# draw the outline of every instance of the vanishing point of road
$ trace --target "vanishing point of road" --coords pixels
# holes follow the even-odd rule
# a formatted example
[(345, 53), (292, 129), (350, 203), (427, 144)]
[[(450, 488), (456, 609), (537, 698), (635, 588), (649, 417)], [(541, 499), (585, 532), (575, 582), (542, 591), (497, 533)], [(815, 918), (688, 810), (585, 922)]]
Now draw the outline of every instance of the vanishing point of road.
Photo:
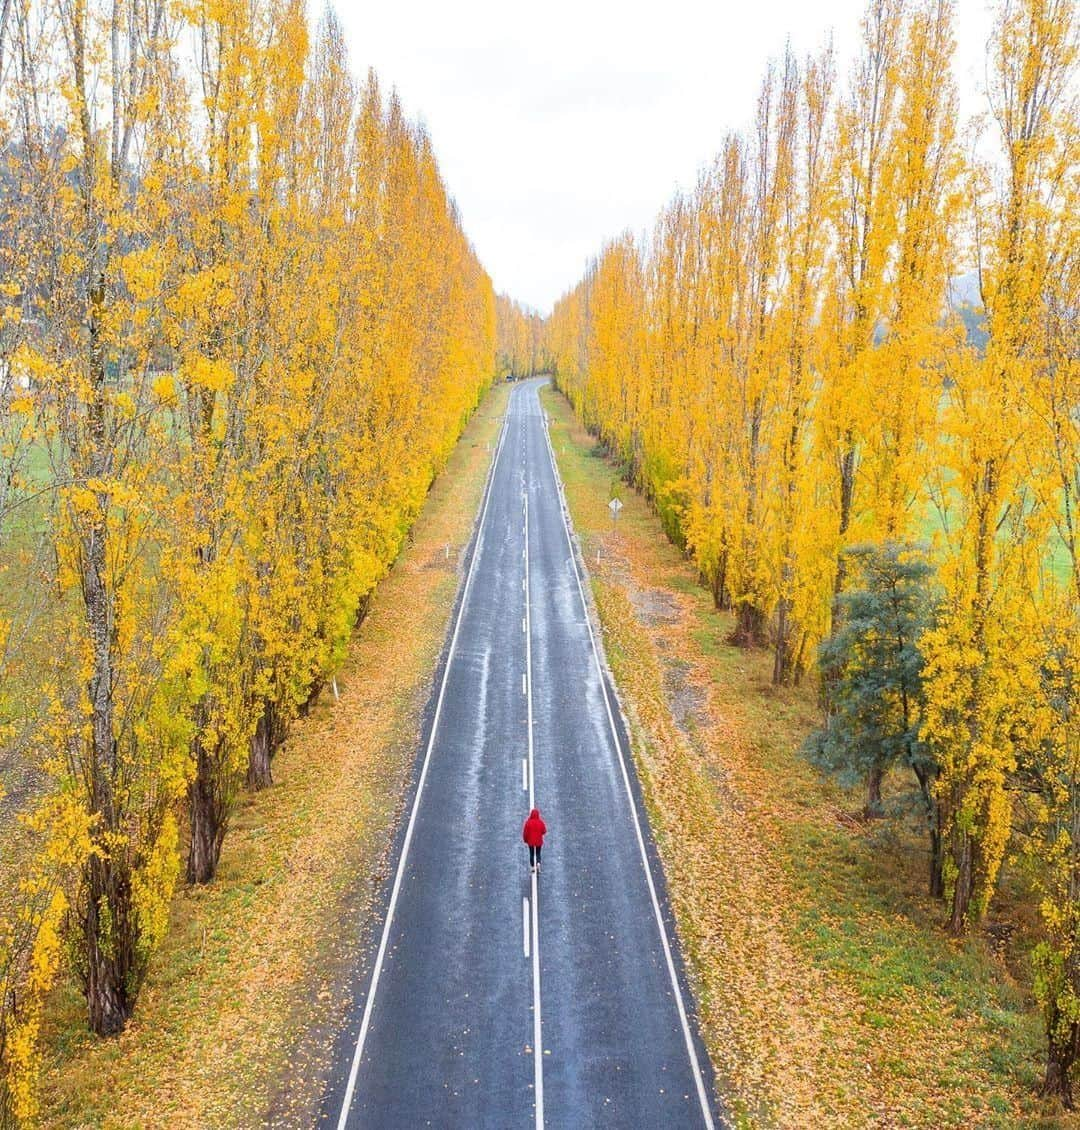
[[(710, 1127), (723, 1122), (696, 1027), (658, 864), (640, 799), (624, 727), (589, 616), (538, 390), (540, 381), (515, 385), (493, 458), (466, 572), (434, 696), (385, 914), (352, 1022), (340, 1042), (322, 1110), (322, 1124), (348, 1128), (473, 1128)], [(549, 827), (541, 876), (530, 875), (520, 831), (524, 816), (537, 805)]]

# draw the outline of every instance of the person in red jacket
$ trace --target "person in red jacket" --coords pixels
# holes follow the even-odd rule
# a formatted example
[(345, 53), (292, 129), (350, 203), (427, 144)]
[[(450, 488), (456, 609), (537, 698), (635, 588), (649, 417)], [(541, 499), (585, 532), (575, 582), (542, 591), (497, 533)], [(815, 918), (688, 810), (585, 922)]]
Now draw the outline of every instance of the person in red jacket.
[(533, 808), (524, 824), (522, 837), (529, 850), (530, 868), (532, 872), (540, 872), (541, 853), (544, 837), (547, 830), (546, 825), (540, 815), (539, 809)]

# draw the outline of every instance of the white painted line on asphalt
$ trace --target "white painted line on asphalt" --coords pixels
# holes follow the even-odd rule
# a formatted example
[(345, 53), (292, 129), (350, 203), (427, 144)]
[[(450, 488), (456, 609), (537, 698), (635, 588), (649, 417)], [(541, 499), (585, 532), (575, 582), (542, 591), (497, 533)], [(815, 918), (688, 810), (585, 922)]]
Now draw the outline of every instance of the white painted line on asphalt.
[(528, 779), (527, 758), (522, 758), (522, 787), (523, 791), (527, 791), (528, 787)]
[(535, 1102), (535, 1130), (544, 1130), (543, 1058), (540, 977), (538, 887), (538, 876), (534, 871), (531, 876), (532, 906), (533, 970), (534, 1002), (534, 1080)]
[(382, 968), (384, 963), (395, 910), (434, 744), (461, 625), (471, 589), (476, 563), (482, 547), (485, 525), (499, 458), (503, 448), (509, 417), (508, 407), (485, 487), (484, 499), (474, 546), (448, 651), (427, 745), (405, 834), (384, 923), (362, 1019), (338, 1122), (338, 1130), (345, 1130), (355, 1090), (357, 1078)]
[(523, 589), (525, 594), (524, 606), (525, 614), (526, 655), (525, 672), (523, 676), (523, 688), (527, 695), (527, 756), (529, 771), (529, 802), (530, 810), (534, 805), (533, 721), (532, 710), (531, 679), (531, 605), (529, 587), (529, 579), (528, 498), (525, 494), (525, 521)]
[(530, 901), (528, 897), (523, 896), (523, 943), (524, 955), (527, 959), (530, 955), (530, 938), (531, 930)]
[[(531, 876), (532, 916), (533, 1029), (535, 1120), (535, 1130), (544, 1130), (543, 1061), (540, 968), (539, 951), (540, 947), (537, 873), (533, 872)], [(531, 611), (529, 583), (528, 493), (524, 496), (525, 512), (525, 548), (524, 563), (526, 639), (528, 788), (530, 810), (535, 807), (535, 773), (533, 727), (531, 638)]]
[[(560, 505), (565, 535), (591, 645), (613, 742), (618, 753), (620, 766), (656, 922), (658, 928), (703, 1118), (708, 1130), (714, 1130), (714, 1122), (702, 1072), (690, 1027), (681, 987), (675, 967), (671, 947), (659, 902), (626, 764), (627, 756), (620, 741), (607, 689), (604, 668), (593, 629), (569, 526), (566, 506)], [(563, 491), (549, 435), (545, 433), (552, 471), (562, 501)]]
[(527, 679), (526, 674), (524, 671), (522, 674), (522, 693), (523, 695), (527, 694)]

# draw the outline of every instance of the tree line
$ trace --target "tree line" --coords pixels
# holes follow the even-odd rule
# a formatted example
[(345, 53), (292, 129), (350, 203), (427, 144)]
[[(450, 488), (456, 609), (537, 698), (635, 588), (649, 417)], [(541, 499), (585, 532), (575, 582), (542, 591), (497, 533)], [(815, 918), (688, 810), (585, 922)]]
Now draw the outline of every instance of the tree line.
[(548, 370), (549, 361), (545, 347), (544, 320), (538, 313), (525, 307), (505, 294), (499, 294), (496, 298), (497, 322), (497, 368), (499, 373), (516, 378), (532, 376)]
[(212, 881), (239, 795), (272, 782), (274, 752), (332, 674), (376, 584), (392, 563), (431, 483), (495, 372), (496, 299), (440, 177), (429, 139), (373, 75), (354, 81), (340, 25), (331, 12), (312, 30), (299, 0), (4, 0), (0, 31), (0, 768), (19, 767), (18, 818), (0, 805), (6, 856), (0, 871), (0, 1124), (25, 1120), (36, 1110), (37, 1036), (47, 991), (64, 966), (80, 979), (93, 1032), (115, 1034), (128, 1023), (153, 954), (167, 931), (176, 883)]
[(789, 52), (764, 75), (750, 128), (729, 134), (692, 191), (676, 194), (645, 241), (625, 235), (606, 245), (576, 287), (558, 302), (545, 328), (560, 388), (658, 510), (670, 536), (691, 554), (718, 607), (732, 610), (734, 642), (773, 649), (773, 683), (791, 684), (816, 671), (825, 718), (809, 749), (822, 766), (864, 781), (870, 814), (882, 811), (882, 783), (895, 765), (912, 771), (929, 831), (931, 893), (943, 899), (947, 927), (959, 935), (979, 921), (994, 898), (1006, 854), (1016, 854), (1040, 904), (1043, 929), (1033, 971), (1049, 1039), (1045, 1088), (1072, 1103), (1071, 1073), (1080, 1049), (1080, 464), (1080, 118), (1077, 9), (1073, 0), (1000, 0), (987, 56), (988, 111), (979, 122), (961, 123), (951, 72), (954, 10), (949, 0), (869, 0), (857, 58), (841, 81), (831, 49), (801, 60)]

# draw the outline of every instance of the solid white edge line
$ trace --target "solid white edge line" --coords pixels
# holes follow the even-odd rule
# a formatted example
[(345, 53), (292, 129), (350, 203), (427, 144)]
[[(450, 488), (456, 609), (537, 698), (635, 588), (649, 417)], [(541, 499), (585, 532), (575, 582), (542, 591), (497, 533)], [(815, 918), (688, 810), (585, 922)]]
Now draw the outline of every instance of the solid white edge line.
[[(543, 1061), (539, 945), (539, 924), (537, 875), (534, 870), (531, 875), (533, 946), (532, 944), (534, 1074), (535, 1130), (544, 1130)], [(528, 493), (524, 491), (524, 527), (525, 531), (524, 580), (526, 632), (528, 790), (530, 811), (535, 805), (535, 776), (532, 689), (531, 626), (531, 608), (529, 582)]]
[(462, 592), (462, 596), (448, 652), (430, 733), (403, 843), (367, 997), (350, 1071), (348, 1082), (337, 1125), (339, 1130), (345, 1130), (355, 1090), (358, 1073), (386, 951), (395, 909), (436, 735), (449, 674), (454, 656), (459, 632), (483, 538), (483, 533), (499, 458), (503, 448), (510, 414), (509, 402), (485, 487), (484, 502), (476, 530), (474, 550)]
[(608, 694), (604, 669), (593, 629), (569, 526), (568, 507), (548, 431), (545, 427), (544, 432), (550, 461), (560, 500), (560, 508), (565, 533), (596, 666), (613, 741), (619, 756), (620, 767), (628, 798), (638, 844), (675, 999), (687, 1050), (693, 1072), (700, 1105), (706, 1127), (714, 1130), (714, 1121), (683, 998), (682, 990), (675, 967), (671, 947), (659, 902), (626, 764), (626, 759), (616, 726)]

